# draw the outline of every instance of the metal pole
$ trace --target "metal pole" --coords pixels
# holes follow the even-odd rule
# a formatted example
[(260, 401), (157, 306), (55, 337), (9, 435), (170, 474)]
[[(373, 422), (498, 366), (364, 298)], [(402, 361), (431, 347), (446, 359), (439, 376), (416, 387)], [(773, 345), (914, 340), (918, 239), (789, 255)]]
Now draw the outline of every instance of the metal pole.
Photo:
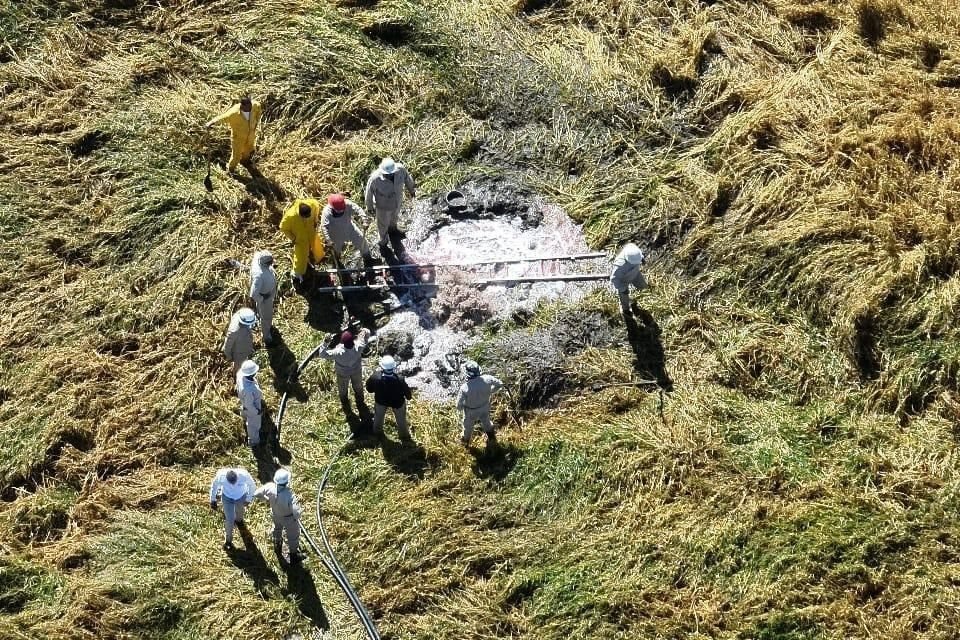
[(378, 265), (367, 268), (329, 269), (322, 271), (329, 274), (358, 272), (370, 270), (378, 271), (411, 270), (421, 268), (469, 268), (479, 266), (484, 266), (504, 264), (518, 264), (530, 262), (563, 261), (575, 261), (604, 258), (608, 256), (604, 253), (588, 253), (557, 256), (551, 256), (501, 260), (495, 260), (459, 263), (452, 262), (440, 263), (409, 264), (393, 265)]

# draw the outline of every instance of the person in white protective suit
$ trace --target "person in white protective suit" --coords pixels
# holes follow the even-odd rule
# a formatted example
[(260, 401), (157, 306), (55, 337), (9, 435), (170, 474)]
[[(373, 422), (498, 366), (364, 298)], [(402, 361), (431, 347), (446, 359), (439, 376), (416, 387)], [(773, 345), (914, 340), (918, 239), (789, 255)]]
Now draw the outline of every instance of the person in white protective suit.
[(460, 388), (456, 406), (458, 410), (463, 412), (461, 443), (468, 448), (471, 441), (474, 425), (479, 422), (483, 431), (486, 435), (488, 447), (496, 444), (495, 429), (490, 416), (490, 407), (491, 395), (503, 387), (502, 381), (491, 375), (482, 374), (480, 367), (475, 361), (470, 360), (465, 363), (465, 371), (468, 379)]
[(618, 293), (621, 311), (625, 319), (633, 316), (630, 305), (629, 287), (633, 286), (638, 290), (645, 290), (649, 285), (640, 270), (646, 260), (643, 251), (633, 243), (626, 243), (614, 260), (610, 280), (612, 285)]
[(362, 233), (356, 225), (356, 220), (365, 217), (364, 211), (352, 201), (346, 198), (341, 194), (337, 193), (328, 195), (328, 200), (321, 213), (321, 229), (324, 237), (331, 247), (334, 261), (338, 269), (342, 267), (342, 254), (346, 244), (350, 242), (363, 257), (365, 264), (370, 262), (371, 258), (370, 250)]
[(362, 360), (361, 350), (366, 346), (366, 342), (370, 334), (369, 329), (360, 329), (356, 342), (351, 332), (345, 331), (341, 334), (339, 343), (333, 349), (321, 349), (317, 355), (322, 359), (333, 360), (338, 388), (338, 395), (345, 412), (350, 412), (348, 390), (352, 386), (354, 393), (358, 411), (363, 411), (366, 407), (364, 396), (364, 388)]
[(256, 321), (256, 313), (251, 309), (244, 307), (234, 313), (229, 324), (222, 348), (223, 355), (234, 364), (234, 374), (238, 371), (241, 364), (252, 357), (254, 350), (253, 335), (252, 331)]
[(366, 184), (364, 196), (365, 206), (368, 212), (373, 212), (377, 221), (380, 251), (386, 247), (390, 239), (390, 233), (401, 233), (397, 226), (399, 214), (402, 206), (404, 189), (411, 198), (416, 197), (416, 185), (409, 172), (403, 164), (396, 162), (391, 157), (384, 157), (377, 170), (371, 173)]
[(217, 471), (211, 484), (209, 495), (210, 508), (216, 512), (218, 499), (222, 502), (225, 519), (225, 540), (223, 548), (228, 551), (234, 549), (232, 539), (235, 525), (241, 527), (245, 526), (243, 521), (245, 509), (253, 501), (256, 485), (251, 475), (244, 468), (222, 468)]
[(262, 420), (264, 408), (262, 391), (255, 377), (259, 369), (257, 363), (252, 360), (247, 360), (241, 365), (236, 378), (236, 389), (241, 405), (241, 413), (246, 428), (247, 440), (250, 447), (258, 447), (260, 443)]
[(257, 251), (251, 261), (251, 267), (250, 271), (251, 277), (250, 296), (253, 301), (255, 311), (259, 317), (263, 340), (265, 344), (270, 344), (272, 340), (272, 325), (277, 292), (277, 278), (274, 268), (274, 257), (270, 251)]
[(300, 561), (299, 546), (301, 508), (295, 495), (289, 487), (291, 476), (290, 472), (284, 469), (278, 469), (274, 475), (274, 481), (266, 484), (256, 490), (254, 497), (269, 503), (274, 524), (272, 534), (275, 552), (278, 556), (282, 556), (282, 544), (284, 531), (286, 534), (290, 563), (296, 563)]

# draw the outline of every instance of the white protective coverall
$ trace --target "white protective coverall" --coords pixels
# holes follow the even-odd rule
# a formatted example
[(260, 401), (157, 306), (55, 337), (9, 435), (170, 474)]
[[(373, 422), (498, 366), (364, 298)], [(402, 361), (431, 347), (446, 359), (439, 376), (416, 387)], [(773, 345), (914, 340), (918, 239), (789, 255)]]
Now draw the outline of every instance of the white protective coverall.
[(240, 311), (233, 314), (226, 334), (222, 350), (227, 359), (234, 363), (234, 371), (238, 370), (241, 364), (246, 360), (251, 359), (254, 351), (252, 328), (245, 326), (240, 323)]
[(339, 262), (345, 245), (349, 242), (365, 257), (370, 257), (370, 251), (363, 234), (353, 221), (364, 215), (363, 210), (348, 198), (345, 202), (345, 209), (342, 215), (335, 216), (333, 207), (328, 204), (324, 206), (321, 215), (321, 228), (324, 236), (331, 246), (335, 259)]
[(389, 230), (397, 230), (398, 218), (402, 205), (404, 188), (411, 197), (415, 197), (416, 185), (411, 175), (404, 165), (396, 162), (394, 174), (386, 174), (378, 168), (369, 176), (365, 189), (364, 197), (366, 209), (374, 213), (376, 218), (380, 246), (386, 246), (389, 240)]
[(624, 249), (614, 259), (610, 280), (613, 287), (617, 290), (622, 311), (625, 315), (629, 314), (629, 288), (632, 284), (637, 290), (644, 290), (649, 286), (641, 271), (642, 265), (629, 263), (625, 256)]
[(269, 343), (272, 339), (272, 323), (277, 292), (277, 277), (272, 265), (265, 267), (259, 262), (263, 256), (272, 254), (264, 251), (258, 251), (253, 256), (250, 269), (251, 279), (250, 295), (254, 303), (254, 309), (259, 317), (264, 341)]
[(232, 543), (233, 531), (236, 523), (242, 523), (246, 506), (253, 501), (256, 485), (251, 475), (244, 469), (239, 467), (232, 469), (237, 475), (236, 482), (231, 484), (227, 478), (230, 468), (220, 468), (215, 475), (210, 488), (209, 499), (211, 506), (215, 506), (219, 497), (223, 505), (225, 520), (225, 543)]
[(259, 446), (263, 412), (264, 408), (262, 391), (254, 376), (247, 377), (238, 372), (236, 378), (236, 388), (241, 405), (241, 413), (246, 428), (248, 443), (251, 447)]
[(282, 540), (283, 532), (286, 532), (288, 547), (291, 559), (299, 553), (299, 524), (301, 512), (301, 508), (296, 497), (287, 485), (278, 486), (274, 483), (270, 482), (257, 489), (254, 495), (255, 498), (268, 502), (270, 506), (274, 525), (272, 535), (275, 548), (279, 551), (282, 546)]
[(491, 375), (483, 374), (469, 379), (460, 387), (456, 408), (463, 412), (463, 425), (462, 441), (466, 444), (470, 443), (475, 423), (479, 422), (484, 433), (490, 436), (494, 434), (494, 429), (490, 417), (490, 400), (493, 393), (503, 387), (502, 381)]
[(343, 344), (339, 344), (332, 349), (323, 349), (317, 354), (321, 359), (333, 360), (338, 386), (338, 394), (342, 403), (348, 403), (348, 388), (352, 386), (358, 407), (365, 405), (364, 396), (364, 383), (362, 373), (362, 358), (361, 351), (366, 345), (366, 333), (362, 331), (355, 339), (353, 348), (348, 348)]

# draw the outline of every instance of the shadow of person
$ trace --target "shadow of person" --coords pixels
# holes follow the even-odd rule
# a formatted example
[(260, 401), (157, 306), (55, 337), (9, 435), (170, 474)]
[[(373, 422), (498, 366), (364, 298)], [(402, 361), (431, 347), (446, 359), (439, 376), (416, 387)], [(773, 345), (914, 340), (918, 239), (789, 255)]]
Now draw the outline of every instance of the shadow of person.
[(437, 454), (427, 452), (423, 446), (413, 441), (399, 442), (392, 440), (384, 436), (380, 440), (380, 447), (385, 460), (392, 469), (410, 479), (423, 479), (428, 470), (432, 471), (438, 468), (441, 460)]
[(665, 352), (661, 337), (661, 330), (652, 315), (646, 310), (634, 304), (630, 305), (634, 315), (625, 317), (625, 323), (628, 339), (635, 355), (634, 367), (639, 375), (654, 379), (663, 390), (669, 392), (673, 390), (673, 383), (666, 371), (665, 364)]
[(254, 456), (257, 466), (257, 478), (263, 483), (272, 481), (274, 474), (280, 465), (274, 457), (270, 447), (269, 441), (265, 440), (261, 446), (253, 449)]
[(273, 340), (268, 348), (269, 365), (274, 374), (273, 387), (280, 394), (286, 393), (301, 403), (309, 401), (309, 395), (299, 382), (297, 370), (299, 364), (296, 356), (284, 341), (282, 336), (275, 328), (272, 332)]
[(475, 458), (472, 466), (473, 474), (479, 478), (499, 481), (504, 479), (513, 469), (523, 455), (523, 451), (512, 444), (499, 442), (492, 446), (481, 449), (470, 448), (469, 453)]
[(263, 597), (269, 597), (270, 586), (280, 588), (280, 581), (278, 575), (268, 564), (256, 544), (247, 526), (236, 527), (244, 545), (244, 549), (234, 549), (228, 553), (232, 563), (252, 580), (254, 586)]
[(366, 405), (359, 406), (359, 416), (354, 410), (351, 403), (348, 398), (347, 400), (341, 400), (341, 407), (344, 413), (346, 421), (351, 432), (355, 437), (360, 438), (366, 437), (371, 433), (372, 427), (372, 416)]
[(244, 183), (246, 190), (255, 197), (259, 196), (268, 201), (282, 200), (286, 198), (285, 192), (279, 184), (265, 176), (251, 159), (249, 159), (241, 163), (250, 173), (250, 180), (243, 180), (241, 176), (234, 175), (234, 178)]
[(321, 600), (317, 592), (313, 577), (308, 567), (302, 563), (285, 564), (285, 569), (287, 580), (287, 593), (293, 595), (297, 603), (300, 612), (312, 622), (314, 626), (324, 631), (329, 630), (330, 624)]

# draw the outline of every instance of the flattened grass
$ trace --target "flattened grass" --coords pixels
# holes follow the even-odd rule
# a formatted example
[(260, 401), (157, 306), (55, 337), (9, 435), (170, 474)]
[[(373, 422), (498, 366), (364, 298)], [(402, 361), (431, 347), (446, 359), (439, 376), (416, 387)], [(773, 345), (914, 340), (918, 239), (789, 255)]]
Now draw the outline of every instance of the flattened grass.
[[(571, 394), (556, 409), (523, 414), (523, 431), (507, 430), (500, 455), (465, 454), (458, 446), (451, 407), (414, 402), (410, 413), (422, 449), (357, 450), (340, 461), (328, 499), (332, 534), (352, 577), (386, 632), (397, 637), (936, 637), (956, 628), (956, 367), (955, 115), (957, 17), (945, 3), (754, 4), (545, 2), (314, 3), (276, 0), (249, 7), (181, 1), (161, 6), (130, 3), (8, 3), (0, 7), (0, 248), (2, 393), (0, 478), (7, 500), (0, 507), (10, 599), (0, 630), (11, 637), (260, 637), (319, 629), (316, 603), (268, 557), (248, 572), (220, 554), (216, 519), (201, 507), (208, 475), (221, 463), (255, 464), (242, 447), (228, 368), (217, 353), (222, 328), (245, 296), (245, 278), (228, 263), (266, 245), (284, 254), (276, 223), (288, 199), (342, 188), (358, 193), (378, 156), (389, 153), (411, 166), (427, 194), (476, 171), (505, 173), (534, 187), (582, 221), (593, 247), (637, 240), (650, 252), (652, 292), (645, 295), (675, 388), (661, 414), (655, 397), (633, 388)], [(303, 379), (310, 403), (292, 405), (284, 437), (306, 505), (324, 464), (345, 433), (325, 366), (315, 365)], [(245, 184), (214, 170), (215, 194), (201, 190), (207, 158), (227, 153), (222, 131), (206, 139), (200, 125), (244, 90), (252, 90), (266, 106), (258, 167), (274, 184)], [(634, 376), (634, 350), (619, 344), (569, 355), (564, 372), (579, 385)], [(287, 345), (300, 356), (317, 342), (303, 299), (284, 295), (277, 318)], [(357, 637), (335, 588), (315, 573), (317, 589), (338, 637)], [(613, 319), (616, 303), (607, 292), (588, 302)], [(264, 388), (275, 407), (275, 375), (264, 367)], [(550, 329), (549, 312), (535, 326)]]

